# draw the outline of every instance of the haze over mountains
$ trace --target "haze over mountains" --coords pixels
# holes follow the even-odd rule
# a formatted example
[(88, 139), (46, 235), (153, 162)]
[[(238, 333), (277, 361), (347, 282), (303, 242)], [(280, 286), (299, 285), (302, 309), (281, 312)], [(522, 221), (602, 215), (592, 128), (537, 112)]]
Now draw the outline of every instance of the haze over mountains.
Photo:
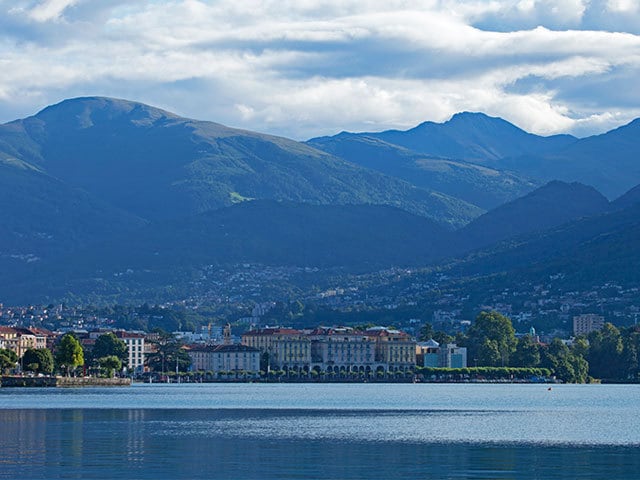
[[(572, 255), (577, 258), (607, 256), (608, 266), (635, 260), (638, 237), (637, 204), (640, 199), (640, 171), (639, 120), (601, 136), (579, 139), (565, 135), (546, 137), (532, 135), (503, 120), (473, 113), (458, 114), (442, 125), (427, 121), (412, 130), (340, 135), (313, 139), (305, 143), (231, 128), (215, 123), (192, 120), (135, 102), (98, 97), (66, 100), (31, 117), (0, 126), (0, 215), (4, 232), (0, 238), (1, 296), (44, 296), (56, 274), (92, 289), (90, 278), (125, 269), (162, 270), (169, 283), (171, 268), (195, 271), (205, 265), (250, 262), (267, 264), (372, 269), (394, 266), (422, 266), (481, 248), (487, 248), (453, 264), (459, 272), (492, 272), (534, 264), (543, 271), (545, 262), (561, 265)], [(619, 199), (611, 203), (600, 192)]]

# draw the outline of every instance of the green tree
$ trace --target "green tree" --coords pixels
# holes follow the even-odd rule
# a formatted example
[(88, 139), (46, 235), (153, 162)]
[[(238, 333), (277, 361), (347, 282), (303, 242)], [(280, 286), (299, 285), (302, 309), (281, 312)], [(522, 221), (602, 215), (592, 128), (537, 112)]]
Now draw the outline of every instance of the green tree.
[(101, 368), (104, 369), (107, 374), (108, 378), (114, 378), (114, 372), (121, 369), (123, 364), (121, 360), (117, 355), (113, 355), (103, 357), (96, 359)]
[(22, 361), (25, 370), (48, 374), (52, 373), (54, 368), (54, 360), (51, 352), (48, 348), (34, 349), (30, 348), (25, 351)]
[(490, 338), (485, 338), (482, 344), (477, 351), (477, 357), (473, 357), (478, 359), (480, 365), (487, 366), (496, 366), (500, 365), (501, 361), (501, 355), (498, 343), (494, 340), (488, 339)]
[(592, 332), (588, 335), (589, 345), (588, 358), (591, 376), (602, 379), (619, 379), (626, 376), (626, 370), (623, 355), (624, 345), (620, 331), (610, 323), (605, 323), (601, 330)]
[(551, 370), (559, 379), (569, 383), (583, 383), (587, 381), (589, 370), (589, 364), (583, 357), (572, 352), (560, 339), (556, 338), (551, 343), (543, 352), (542, 359), (542, 366)]
[(17, 363), (18, 359), (17, 354), (13, 350), (7, 349), (0, 349), (0, 373), (3, 373), (15, 367)]
[(515, 332), (510, 319), (496, 312), (481, 312), (468, 330), (464, 346), (468, 347), (468, 357), (474, 359), (478, 359), (481, 365), (492, 366), (504, 366), (509, 364), (509, 359), (511, 355), (515, 350), (516, 344)]
[(263, 352), (260, 357), (260, 370), (265, 372), (269, 371), (270, 363), (270, 354), (267, 352)]
[(431, 323), (427, 322), (420, 328), (419, 339), (421, 341), (427, 341), (433, 338), (433, 336), (435, 332)]
[(437, 342), (440, 345), (444, 347), (446, 345), (453, 342), (455, 338), (451, 336), (445, 332), (441, 331), (435, 331), (432, 336), (433, 340)]
[(56, 349), (55, 361), (59, 369), (65, 369), (68, 377), (71, 371), (84, 364), (84, 352), (82, 346), (73, 333), (66, 333), (61, 339)]
[(571, 350), (575, 355), (582, 356), (583, 358), (587, 358), (589, 350), (589, 343), (585, 337), (581, 336), (574, 340)]
[(518, 340), (515, 351), (510, 360), (510, 365), (516, 367), (537, 367), (540, 363), (541, 358), (539, 345), (536, 343), (530, 335), (525, 335)]
[(623, 332), (622, 331), (623, 341), (623, 362), (627, 380), (640, 380), (640, 330), (636, 327), (632, 327)]
[(92, 350), (92, 356), (94, 359), (98, 359), (106, 357), (115, 356), (120, 359), (121, 362), (126, 365), (128, 357), (128, 348), (125, 342), (117, 337), (114, 333), (110, 332), (98, 337)]
[(164, 334), (155, 345), (156, 351), (147, 356), (147, 364), (152, 371), (159, 372), (175, 372), (176, 364), (179, 371), (186, 372), (191, 364), (191, 358), (183, 347), (182, 343), (178, 341), (169, 334)]

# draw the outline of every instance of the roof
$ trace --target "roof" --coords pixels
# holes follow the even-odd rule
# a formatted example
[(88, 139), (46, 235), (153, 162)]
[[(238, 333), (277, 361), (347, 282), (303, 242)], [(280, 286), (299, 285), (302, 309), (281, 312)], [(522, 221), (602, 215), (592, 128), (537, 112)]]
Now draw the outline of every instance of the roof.
[(191, 346), (188, 350), (191, 352), (203, 352), (220, 353), (261, 352), (258, 349), (241, 344), (230, 344), (228, 345), (218, 345), (196, 346)]
[(115, 332), (116, 336), (119, 338), (144, 338), (147, 336), (143, 333), (135, 332), (124, 331), (120, 330)]
[(383, 336), (391, 336), (410, 337), (407, 333), (397, 330), (389, 329), (385, 327), (372, 327), (374, 328), (367, 329), (364, 333), (365, 335), (370, 336), (382, 337)]
[(244, 333), (243, 335), (276, 335), (280, 334), (289, 335), (298, 335), (303, 333), (298, 330), (290, 328), (277, 328), (266, 328), (258, 330), (251, 330)]
[(261, 352), (258, 349), (248, 346), (241, 344), (231, 344), (227, 345), (218, 345), (212, 350), (217, 353), (242, 352)]

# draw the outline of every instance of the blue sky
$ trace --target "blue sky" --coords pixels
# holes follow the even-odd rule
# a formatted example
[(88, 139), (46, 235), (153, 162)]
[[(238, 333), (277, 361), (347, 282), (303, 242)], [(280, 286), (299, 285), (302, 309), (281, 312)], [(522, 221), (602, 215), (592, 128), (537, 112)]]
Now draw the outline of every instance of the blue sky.
[(445, 0), (402, 1), (342, 0), (125, 1), (111, 0), (0, 0), (0, 122), (31, 115), (45, 106), (74, 96), (103, 95), (145, 102), (186, 116), (299, 139), (343, 131), (375, 131), (391, 128), (406, 129), (426, 120), (445, 121), (458, 111), (480, 111), (506, 119), (527, 130), (540, 134), (571, 133), (581, 136), (603, 132), (640, 117), (640, 0)]

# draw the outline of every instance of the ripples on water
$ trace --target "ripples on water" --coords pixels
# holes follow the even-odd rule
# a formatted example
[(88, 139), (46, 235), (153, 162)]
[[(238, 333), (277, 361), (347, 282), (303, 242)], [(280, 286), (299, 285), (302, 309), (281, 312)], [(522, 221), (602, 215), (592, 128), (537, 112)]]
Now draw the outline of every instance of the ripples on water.
[(424, 478), (429, 479), (549, 479), (640, 479), (640, 422), (636, 416), (640, 405), (640, 388), (631, 386), (557, 386), (550, 392), (543, 386), (525, 385), (156, 385), (117, 389), (39, 390), (0, 389), (0, 478), (138, 478), (305, 479), (309, 478), (360, 479)]

